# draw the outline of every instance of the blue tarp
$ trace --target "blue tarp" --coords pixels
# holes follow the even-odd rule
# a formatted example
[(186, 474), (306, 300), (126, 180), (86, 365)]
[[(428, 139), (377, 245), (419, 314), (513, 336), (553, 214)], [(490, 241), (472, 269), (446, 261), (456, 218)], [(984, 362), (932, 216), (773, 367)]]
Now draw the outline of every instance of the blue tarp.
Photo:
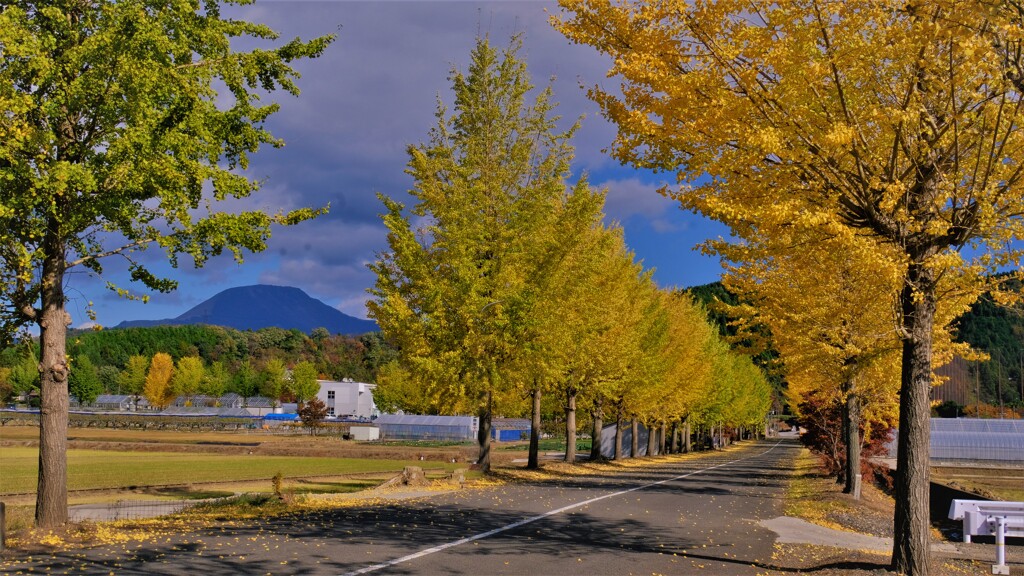
[(502, 430), (492, 429), (494, 438), (498, 441), (502, 442), (517, 441), (529, 439), (530, 430), (506, 429)]
[(298, 414), (290, 413), (283, 413), (281, 414), (273, 413), (262, 416), (264, 420), (280, 421), (295, 421), (299, 420)]

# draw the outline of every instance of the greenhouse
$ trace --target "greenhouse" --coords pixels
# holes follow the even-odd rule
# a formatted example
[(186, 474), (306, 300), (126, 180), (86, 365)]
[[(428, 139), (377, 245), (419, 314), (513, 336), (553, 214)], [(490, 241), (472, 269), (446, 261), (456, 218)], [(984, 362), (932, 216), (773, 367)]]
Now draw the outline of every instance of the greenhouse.
[(476, 440), (479, 428), (479, 421), (478, 417), (461, 416), (400, 415), (385, 414), (377, 418), (374, 423), (379, 426), (382, 440), (427, 440), (460, 442)]
[(931, 438), (930, 455), (933, 462), (951, 462), (964, 461), (1024, 465), (1024, 420), (976, 419), (959, 418), (955, 419), (932, 418), (931, 423)]

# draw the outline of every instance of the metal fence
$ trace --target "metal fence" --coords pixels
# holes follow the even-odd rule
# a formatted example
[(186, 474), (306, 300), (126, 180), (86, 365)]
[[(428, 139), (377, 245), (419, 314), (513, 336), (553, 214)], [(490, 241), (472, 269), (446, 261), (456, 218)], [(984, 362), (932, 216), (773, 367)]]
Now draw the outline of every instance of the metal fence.
[(88, 504), (69, 507), (69, 519), (74, 522), (89, 521), (103, 522), (130, 519), (138, 519), (159, 517), (177, 513), (197, 505), (229, 500), (235, 496), (221, 498), (192, 500), (160, 500), (156, 501), (122, 500), (111, 503)]

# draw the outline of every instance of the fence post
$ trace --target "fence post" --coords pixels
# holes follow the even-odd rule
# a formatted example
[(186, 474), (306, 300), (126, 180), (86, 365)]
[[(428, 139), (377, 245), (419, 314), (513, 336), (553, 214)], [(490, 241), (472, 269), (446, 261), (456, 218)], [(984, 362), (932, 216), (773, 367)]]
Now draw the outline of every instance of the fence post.
[(5, 512), (5, 504), (0, 500), (0, 553), (4, 552), (5, 548), (6, 523)]

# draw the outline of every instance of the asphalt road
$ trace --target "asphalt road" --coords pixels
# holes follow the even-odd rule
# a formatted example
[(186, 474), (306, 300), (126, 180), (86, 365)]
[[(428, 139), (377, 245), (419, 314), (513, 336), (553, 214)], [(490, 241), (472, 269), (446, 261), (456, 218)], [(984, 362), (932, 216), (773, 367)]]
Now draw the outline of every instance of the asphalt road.
[(34, 573), (204, 575), (209, 574), (520, 574), (539, 575), (602, 574), (759, 574), (771, 569), (775, 534), (756, 523), (782, 515), (781, 495), (798, 447), (795, 440), (753, 442), (707, 457), (664, 462), (646, 467), (625, 467), (606, 477), (568, 477), (561, 483), (518, 483), (481, 490), (464, 490), (423, 499), (300, 515), (236, 527), (223, 527), (185, 536), (172, 536), (32, 559), (32, 563), (5, 563), (0, 570), (12, 573), (31, 568)]

